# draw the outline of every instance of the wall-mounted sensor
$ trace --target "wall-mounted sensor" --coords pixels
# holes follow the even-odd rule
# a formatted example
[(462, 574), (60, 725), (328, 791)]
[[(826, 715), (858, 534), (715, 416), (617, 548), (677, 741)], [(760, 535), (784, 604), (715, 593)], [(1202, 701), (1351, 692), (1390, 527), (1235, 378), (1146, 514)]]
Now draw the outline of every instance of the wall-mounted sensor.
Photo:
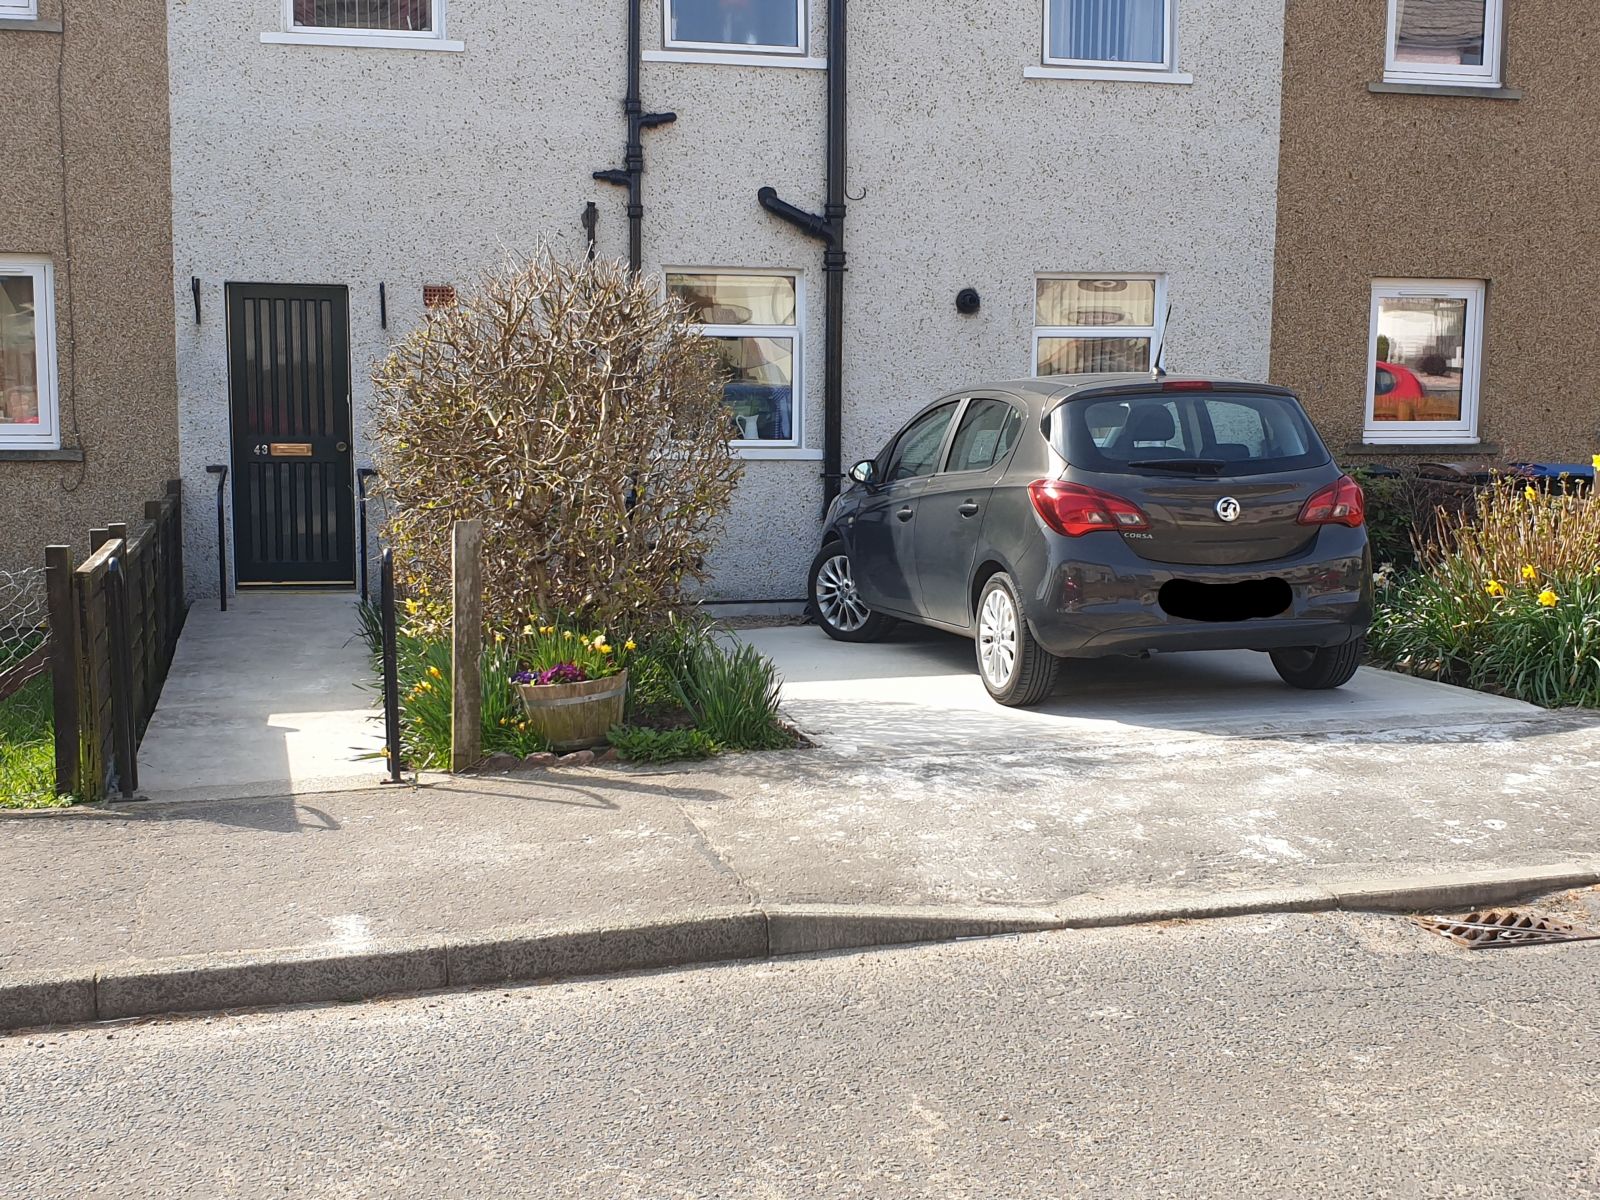
[(981, 299), (976, 289), (968, 287), (959, 291), (956, 298), (956, 307), (959, 314), (970, 315), (978, 312), (981, 305)]

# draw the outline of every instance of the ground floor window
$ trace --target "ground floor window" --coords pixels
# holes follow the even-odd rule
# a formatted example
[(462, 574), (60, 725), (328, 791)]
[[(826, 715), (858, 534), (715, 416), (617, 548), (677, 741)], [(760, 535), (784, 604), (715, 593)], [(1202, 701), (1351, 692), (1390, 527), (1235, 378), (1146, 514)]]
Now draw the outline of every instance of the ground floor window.
[(1035, 373), (1040, 376), (1101, 372), (1149, 371), (1164, 319), (1164, 278), (1156, 275), (1042, 275), (1037, 277), (1034, 340)]
[(1370, 442), (1476, 441), (1485, 286), (1479, 281), (1380, 280), (1373, 285), (1372, 295), (1365, 437)]
[(54, 285), (50, 260), (0, 255), (0, 449), (45, 449), (58, 447), (55, 356), (54, 351)]
[(799, 446), (799, 408), (802, 332), (800, 318), (801, 284), (795, 274), (716, 270), (674, 271), (667, 272), (667, 289), (672, 296), (684, 302), (712, 342), (722, 367), (733, 444), (756, 446)]

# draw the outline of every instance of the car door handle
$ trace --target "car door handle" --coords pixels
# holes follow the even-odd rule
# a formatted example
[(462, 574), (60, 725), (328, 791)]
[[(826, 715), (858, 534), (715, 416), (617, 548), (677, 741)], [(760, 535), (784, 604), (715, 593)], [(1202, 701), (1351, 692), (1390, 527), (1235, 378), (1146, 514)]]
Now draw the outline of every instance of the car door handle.
[(980, 510), (980, 506), (977, 502), (969, 500), (959, 506), (958, 511), (963, 518), (969, 518), (977, 514)]
[(905, 522), (910, 521), (914, 515), (914, 511), (910, 506), (900, 508), (895, 514), (900, 521)]

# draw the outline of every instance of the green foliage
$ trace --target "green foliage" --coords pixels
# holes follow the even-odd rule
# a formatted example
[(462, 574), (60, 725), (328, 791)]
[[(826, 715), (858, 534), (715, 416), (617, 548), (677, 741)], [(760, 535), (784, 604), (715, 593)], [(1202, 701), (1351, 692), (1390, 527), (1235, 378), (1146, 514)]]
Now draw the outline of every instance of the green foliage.
[(1376, 474), (1369, 468), (1356, 468), (1350, 472), (1365, 494), (1367, 527), (1375, 564), (1391, 564), (1403, 570), (1415, 564), (1414, 534), (1416, 522), (1413, 500), (1408, 481), (1401, 475)]
[[(402, 631), (397, 642), (402, 720), (402, 749), (408, 764), (419, 769), (448, 769), (450, 757), (451, 727), (450, 647), (444, 640)], [(481, 656), (483, 743), (485, 754), (506, 753), (521, 756), (549, 749), (542, 739), (527, 727), (519, 693), (512, 678), (520, 667), (515, 643), (490, 640)]]
[(697, 728), (659, 729), (637, 726), (615, 726), (608, 732), (608, 740), (623, 759), (631, 761), (661, 763), (703, 759), (715, 755), (720, 748), (708, 734)]
[(735, 750), (766, 750), (792, 746), (794, 740), (778, 719), (780, 680), (772, 663), (749, 645), (741, 644), (731, 649), (710, 637), (696, 645), (679, 663), (674, 677), (675, 693), (698, 727), (722, 747)]
[(1541, 491), (1520, 484), (1500, 484), (1481, 495), (1474, 511), (1448, 522), (1444, 544), (1429, 551), (1420, 570), (1379, 584), (1377, 614), (1369, 638), (1370, 654), (1381, 664), (1426, 677), (1505, 694), (1547, 707), (1600, 707), (1600, 496), (1563, 490)]
[(14, 695), (0, 702), (0, 808), (41, 808), (65, 806), (71, 800), (56, 796), (53, 724), (53, 696), (50, 676), (46, 674), (32, 680)]
[(625, 669), (633, 642), (626, 638), (616, 639), (617, 644), (602, 630), (583, 630), (574, 624), (527, 624), (519, 635), (496, 634), (521, 667), (535, 673), (568, 664), (581, 668), (588, 679), (608, 678)]

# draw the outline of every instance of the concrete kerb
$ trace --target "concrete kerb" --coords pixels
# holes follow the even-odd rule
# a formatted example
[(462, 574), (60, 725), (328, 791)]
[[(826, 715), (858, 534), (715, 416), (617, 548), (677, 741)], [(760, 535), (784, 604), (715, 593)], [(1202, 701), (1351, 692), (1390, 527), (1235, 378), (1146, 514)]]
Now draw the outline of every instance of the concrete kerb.
[(177, 1013), (347, 1001), (449, 988), (509, 984), (779, 956), (824, 953), (924, 942), (1273, 913), (1462, 911), (1600, 883), (1600, 866), (1565, 863), (1557, 866), (1412, 877), (1368, 878), (1323, 884), (1194, 896), (1080, 897), (1053, 907), (1001, 907), (786, 905), (725, 910), (626, 926), (557, 930), (507, 929), (464, 938), (389, 943), (358, 952), (292, 950), (157, 960), (98, 971), (20, 973), (0, 978), (0, 1031)]

